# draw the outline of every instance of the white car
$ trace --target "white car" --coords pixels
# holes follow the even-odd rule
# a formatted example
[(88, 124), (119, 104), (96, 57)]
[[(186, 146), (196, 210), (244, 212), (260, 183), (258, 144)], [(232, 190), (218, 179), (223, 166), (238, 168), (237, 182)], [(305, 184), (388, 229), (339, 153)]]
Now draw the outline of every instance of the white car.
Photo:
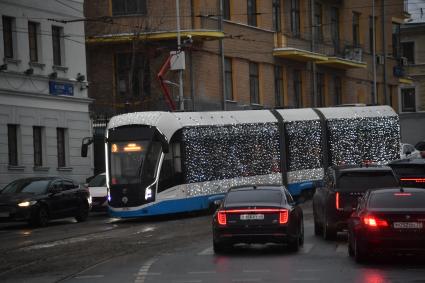
[(421, 154), (413, 145), (406, 143), (401, 143), (400, 152), (400, 157), (401, 159), (410, 158), (421, 158)]
[(108, 203), (107, 198), (107, 194), (106, 177), (105, 173), (101, 173), (93, 178), (88, 184), (87, 186), (89, 190), (90, 194), (92, 198), (92, 211), (99, 211), (106, 210), (107, 208)]

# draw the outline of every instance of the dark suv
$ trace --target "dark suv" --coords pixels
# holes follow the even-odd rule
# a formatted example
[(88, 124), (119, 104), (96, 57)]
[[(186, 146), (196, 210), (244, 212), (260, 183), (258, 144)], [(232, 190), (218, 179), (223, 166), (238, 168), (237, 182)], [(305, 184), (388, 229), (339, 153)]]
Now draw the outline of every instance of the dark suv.
[(347, 221), (353, 211), (357, 205), (358, 198), (362, 196), (368, 189), (374, 189), (392, 187), (398, 187), (399, 183), (391, 168), (387, 166), (334, 166), (327, 169), (324, 176), (323, 185), (317, 188), (313, 198), (314, 227), (315, 235), (323, 235), (324, 239), (329, 240), (334, 239), (338, 232), (347, 228)]
[(393, 161), (388, 164), (393, 170), (399, 179), (402, 186), (408, 187), (425, 188), (425, 158), (413, 158), (409, 159), (402, 159)]

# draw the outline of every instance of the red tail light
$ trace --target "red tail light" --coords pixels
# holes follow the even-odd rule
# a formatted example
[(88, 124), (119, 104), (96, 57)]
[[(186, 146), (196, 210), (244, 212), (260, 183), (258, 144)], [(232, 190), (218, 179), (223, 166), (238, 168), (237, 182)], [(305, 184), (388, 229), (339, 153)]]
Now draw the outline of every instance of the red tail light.
[(222, 211), (219, 211), (217, 215), (217, 218), (219, 225), (225, 226), (227, 223), (227, 221), (226, 212)]
[(280, 224), (284, 224), (288, 223), (289, 216), (288, 214), (288, 210), (280, 210), (279, 215), (279, 222)]
[(339, 192), (336, 192), (335, 195), (335, 206), (337, 210), (340, 210), (340, 199)]
[(394, 196), (410, 196), (413, 194), (409, 193), (403, 193), (399, 192), (401, 193), (394, 193)]
[(425, 183), (425, 178), (400, 178), (401, 181), (410, 181), (414, 182), (413, 181), (417, 183)]
[(380, 219), (373, 216), (366, 216), (363, 218), (363, 222), (366, 226), (375, 228), (382, 227), (387, 227), (389, 226), (387, 221), (385, 220)]

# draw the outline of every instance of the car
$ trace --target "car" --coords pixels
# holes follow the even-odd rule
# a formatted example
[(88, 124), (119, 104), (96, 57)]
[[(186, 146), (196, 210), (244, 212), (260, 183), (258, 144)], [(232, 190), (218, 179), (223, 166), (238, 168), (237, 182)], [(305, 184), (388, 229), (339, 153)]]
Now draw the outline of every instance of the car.
[(5, 186), (0, 192), (0, 220), (5, 221), (27, 221), (34, 226), (46, 226), (51, 219), (56, 219), (70, 217), (74, 217), (79, 223), (87, 219), (91, 204), (91, 198), (89, 192), (77, 183), (70, 179), (59, 177), (31, 177), (16, 180)]
[(107, 194), (106, 177), (105, 173), (102, 173), (97, 175), (93, 178), (90, 181), (87, 185), (89, 191), (92, 198), (92, 211), (104, 211), (107, 209), (108, 203), (107, 198)]
[(425, 158), (425, 140), (421, 141), (419, 141), (419, 142), (415, 144), (415, 148), (419, 151), (420, 151), (422, 159), (423, 158)]
[(345, 230), (347, 227), (347, 221), (353, 210), (357, 205), (357, 200), (369, 189), (378, 188), (382, 188), (398, 186), (398, 181), (391, 168), (387, 166), (371, 165), (360, 166), (356, 165), (341, 165), (339, 166), (331, 166), (326, 170), (322, 186), (317, 187), (313, 199), (314, 232), (316, 236), (321, 236), (326, 240), (332, 240), (336, 238), (338, 232)]
[(390, 188), (379, 190), (369, 190), (359, 202), (357, 208), (348, 221), (348, 249), (349, 255), (354, 257), (357, 262), (362, 262), (368, 259), (372, 255), (379, 253), (399, 252), (418, 253), (425, 253), (425, 190), (416, 188)]
[(396, 160), (389, 163), (388, 165), (392, 168), (396, 175), (399, 179), (402, 186), (422, 188), (425, 188), (425, 159), (421, 158), (410, 158), (408, 159)]
[(412, 158), (421, 158), (421, 152), (415, 148), (412, 144), (405, 143), (401, 143), (400, 150), (400, 157), (401, 159)]
[(215, 253), (219, 253), (227, 251), (233, 244), (240, 243), (271, 243), (286, 244), (291, 251), (297, 251), (304, 242), (304, 235), (303, 212), (300, 206), (296, 204), (287, 189), (282, 186), (262, 185), (247, 185), (243, 186), (230, 188), (213, 217), (212, 225), (213, 235), (213, 248)]

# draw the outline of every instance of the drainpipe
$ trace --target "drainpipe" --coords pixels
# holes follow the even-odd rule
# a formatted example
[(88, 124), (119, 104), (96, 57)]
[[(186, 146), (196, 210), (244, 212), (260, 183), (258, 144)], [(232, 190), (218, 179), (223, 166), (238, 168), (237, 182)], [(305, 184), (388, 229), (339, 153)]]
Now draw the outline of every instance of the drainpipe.
[(375, 0), (372, 0), (372, 24), (373, 38), (372, 42), (373, 46), (372, 48), (373, 52), (372, 57), (374, 58), (372, 59), (373, 65), (373, 92), (372, 103), (376, 105), (377, 103), (377, 89), (376, 66), (376, 35), (375, 16)]
[(387, 68), (386, 70), (387, 64), (387, 55), (386, 36), (386, 31), (385, 26), (386, 28), (385, 21), (386, 17), (385, 10), (385, 5), (384, 0), (382, 0), (381, 3), (382, 23), (383, 30), (382, 34), (383, 48), (384, 57), (383, 55), (384, 60), (383, 69), (383, 85), (384, 97), (384, 101), (385, 105), (387, 105), (389, 100), (387, 96)]
[[(314, 9), (314, 0), (310, 0), (310, 7), (311, 15), (310, 13), (311, 29), (311, 52), (315, 52), (316, 47), (315, 40), (315, 36)], [(313, 107), (317, 107), (318, 103), (317, 98), (317, 87), (316, 68), (316, 64), (313, 60), (312, 64), (313, 94)]]
[[(194, 78), (193, 69), (193, 54), (192, 49), (190, 49), (189, 54), (190, 59), (189, 62), (190, 82), (190, 87), (191, 105), (192, 111), (195, 111), (195, 92), (194, 94), (195, 88)], [(191, 9), (191, 25), (193, 31), (195, 28), (195, 23), (194, 0), (192, 0), (190, 1)]]
[[(225, 88), (225, 79), (224, 60), (224, 43), (222, 38), (221, 37), (219, 41), (220, 57), (220, 61), (221, 71), (222, 91), (223, 105), (223, 110), (226, 111), (227, 109), (226, 101)], [(219, 9), (220, 13), (219, 18), (219, 30), (223, 32), (223, 0), (219, 0)]]

